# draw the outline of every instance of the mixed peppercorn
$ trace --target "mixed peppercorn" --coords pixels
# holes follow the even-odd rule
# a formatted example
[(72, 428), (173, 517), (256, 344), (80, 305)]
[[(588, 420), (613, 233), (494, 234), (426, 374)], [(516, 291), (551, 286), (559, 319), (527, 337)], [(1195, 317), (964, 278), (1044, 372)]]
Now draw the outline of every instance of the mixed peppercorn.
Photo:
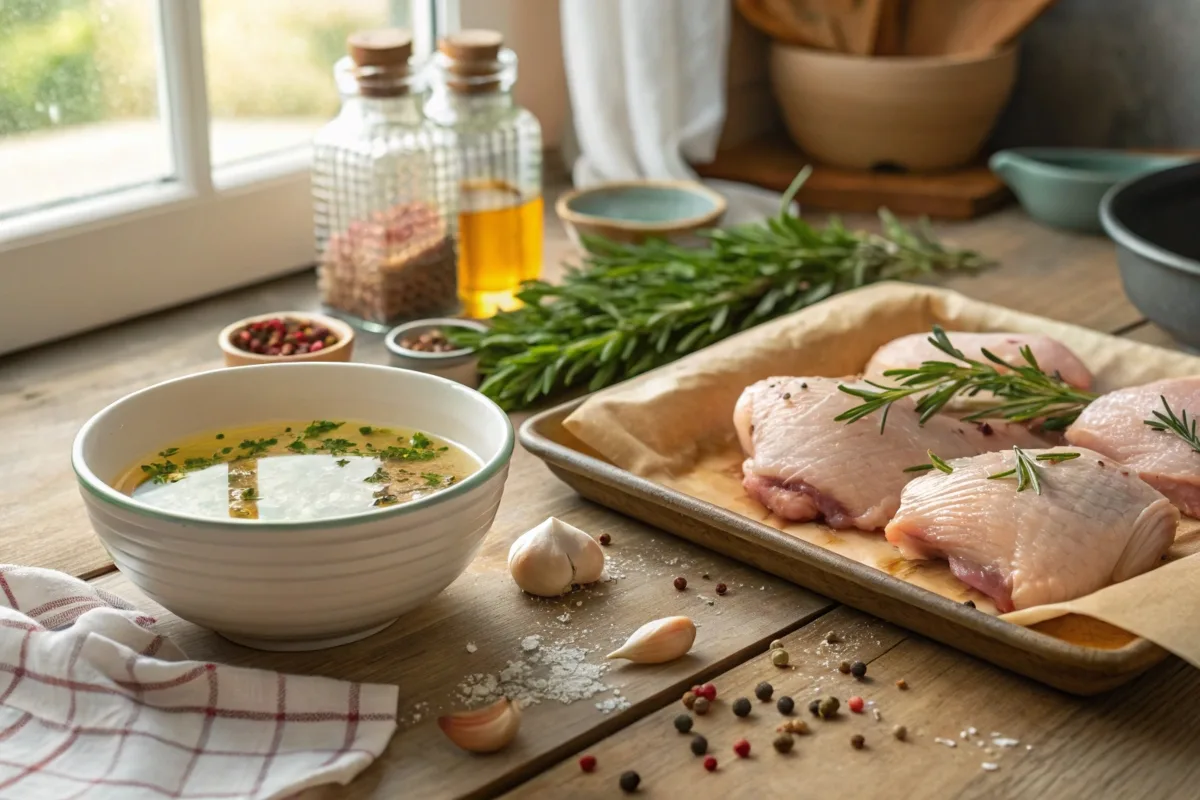
[(230, 343), (238, 349), (255, 354), (275, 356), (290, 356), (317, 352), (336, 344), (340, 340), (328, 327), (305, 320), (292, 318), (272, 318), (251, 323), (231, 333)]

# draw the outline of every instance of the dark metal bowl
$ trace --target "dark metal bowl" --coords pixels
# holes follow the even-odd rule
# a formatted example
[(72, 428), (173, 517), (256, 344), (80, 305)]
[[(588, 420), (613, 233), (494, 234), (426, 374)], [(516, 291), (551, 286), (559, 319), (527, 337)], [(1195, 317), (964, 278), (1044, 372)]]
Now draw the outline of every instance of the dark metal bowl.
[(1126, 293), (1133, 304), (1151, 320), (1167, 330), (1180, 342), (1192, 349), (1200, 349), (1200, 163), (1191, 163), (1117, 184), (1101, 200), (1100, 215), (1104, 230), (1117, 244), (1119, 268)]

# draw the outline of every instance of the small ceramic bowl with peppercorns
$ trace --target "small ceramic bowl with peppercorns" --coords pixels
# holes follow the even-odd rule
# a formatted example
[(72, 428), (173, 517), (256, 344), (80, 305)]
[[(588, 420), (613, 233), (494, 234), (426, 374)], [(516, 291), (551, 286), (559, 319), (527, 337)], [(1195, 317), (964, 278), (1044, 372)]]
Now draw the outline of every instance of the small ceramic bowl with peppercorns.
[(226, 366), (238, 366), (281, 363), (317, 362), (347, 362), (351, 360), (354, 341), (354, 331), (349, 325), (337, 319), (312, 312), (287, 311), (255, 316), (240, 320), (228, 326), (219, 333), (218, 342), (224, 354)]
[(385, 337), (385, 344), (391, 355), (391, 362), (395, 366), (440, 376), (474, 388), (478, 385), (477, 357), (473, 348), (459, 346), (452, 340), (455, 329), (482, 333), (489, 329), (485, 324), (471, 320), (452, 318), (434, 318), (412, 321), (393, 328)]

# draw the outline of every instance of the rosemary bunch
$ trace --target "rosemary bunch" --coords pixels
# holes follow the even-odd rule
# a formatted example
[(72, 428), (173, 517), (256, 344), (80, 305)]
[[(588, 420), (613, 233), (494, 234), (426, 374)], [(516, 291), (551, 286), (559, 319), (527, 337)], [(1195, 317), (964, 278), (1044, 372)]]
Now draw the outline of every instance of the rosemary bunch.
[(837, 293), (885, 279), (911, 278), (941, 270), (980, 268), (986, 264), (975, 252), (947, 249), (938, 242), (924, 222), (910, 230), (881, 208), (882, 235), (849, 231), (836, 219), (821, 229), (789, 214), (790, 203), (808, 174), (807, 168), (798, 175), (784, 195), (780, 213), (765, 222), (703, 232), (707, 246), (691, 250), (656, 240), (635, 246), (590, 238), (582, 266), (571, 269), (559, 286), (537, 281), (526, 283), (518, 295), (524, 307), (496, 315), (488, 332), (454, 331), (455, 343), (477, 349), (484, 380), (479, 389), (507, 409), (520, 408), (564, 388), (586, 385), (591, 391), (655, 368), (762, 322), (802, 308)]
[(968, 357), (952, 345), (944, 330), (935, 324), (929, 342), (955, 361), (925, 361), (919, 367), (887, 370), (883, 376), (899, 380), (897, 386), (889, 386), (869, 381), (871, 388), (838, 385), (840, 390), (866, 401), (834, 417), (836, 421), (854, 422), (882, 409), (881, 432), (892, 404), (906, 397), (921, 394), (916, 403), (922, 425), (955, 397), (972, 397), (984, 392), (995, 394), (995, 401), (983, 409), (963, 417), (963, 420), (1004, 419), (1020, 423), (1041, 419), (1043, 429), (1062, 430), (1075, 420), (1086, 405), (1097, 398), (1096, 394), (1072, 387), (1056, 375), (1050, 375), (1042, 371), (1028, 345), (1020, 349), (1024, 363), (1010, 364), (984, 348), (985, 363)]

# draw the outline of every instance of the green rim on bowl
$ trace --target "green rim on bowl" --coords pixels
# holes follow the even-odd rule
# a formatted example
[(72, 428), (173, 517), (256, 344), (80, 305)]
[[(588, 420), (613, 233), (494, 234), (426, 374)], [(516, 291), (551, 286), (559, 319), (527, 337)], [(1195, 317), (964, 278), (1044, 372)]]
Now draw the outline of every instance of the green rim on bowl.
[[(355, 525), (401, 515), (442, 503), (465, 493), (489, 480), (511, 460), (515, 442), (515, 436), (511, 421), (499, 406), (485, 396), (454, 381), (426, 373), (411, 372), (425, 379), (443, 383), (453, 391), (477, 395), (503, 419), (505, 439), (500, 451), (477, 471), (456, 484), (433, 495), (391, 507), (352, 514), (295, 522), (276, 520), (216, 519), (166, 511), (140, 502), (114, 489), (92, 472), (85, 462), (82, 452), (83, 442), (98, 419), (112, 408), (131, 399), (166, 386), (228, 371), (220, 368), (158, 383), (127, 395), (111, 403), (91, 417), (77, 433), (72, 446), (72, 467), (81, 486), (98, 499), (121, 509), (156, 519), (203, 527), (239, 526), (260, 530), (302, 530), (327, 528), (334, 525)], [(241, 367), (238, 371), (293, 369), (364, 369), (389, 373), (397, 371), (391, 367), (351, 363), (330, 362), (318, 364), (272, 364)]]

